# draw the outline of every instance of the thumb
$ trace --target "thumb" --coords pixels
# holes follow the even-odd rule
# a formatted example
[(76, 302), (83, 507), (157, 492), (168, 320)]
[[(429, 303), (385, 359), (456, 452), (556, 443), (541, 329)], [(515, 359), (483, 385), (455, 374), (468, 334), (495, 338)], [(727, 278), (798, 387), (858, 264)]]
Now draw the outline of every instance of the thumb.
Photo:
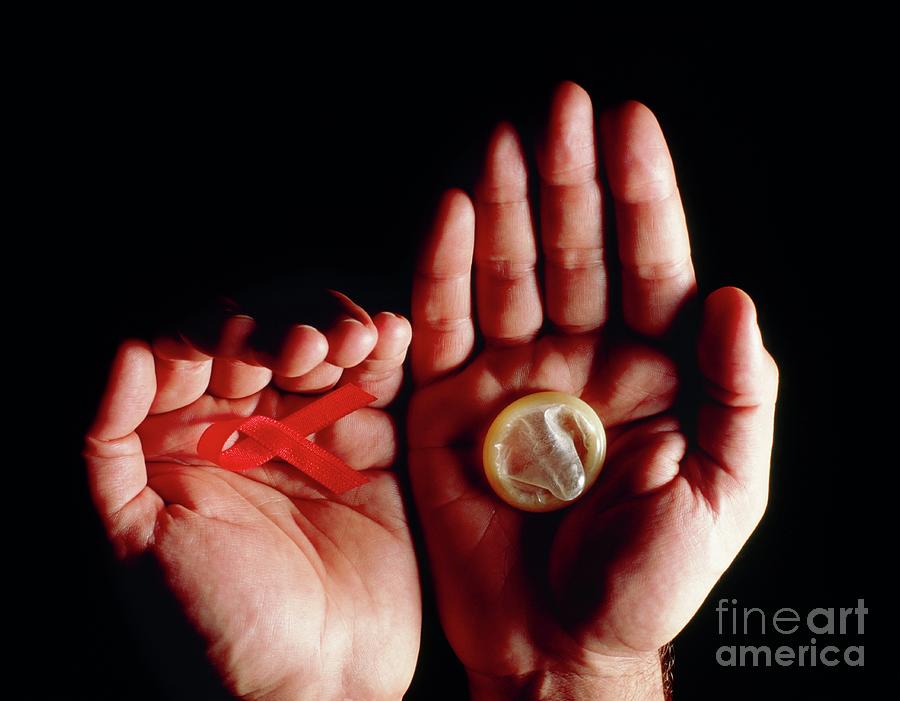
[(701, 454), (700, 460), (711, 470), (714, 483), (721, 483), (719, 478), (727, 476), (742, 490), (750, 494), (761, 515), (767, 499), (769, 468), (773, 438), (774, 414), (778, 383), (778, 369), (770, 354), (764, 348), (753, 302), (745, 292), (733, 287), (723, 287), (710, 294), (705, 302), (698, 347), (698, 361), (703, 387), (697, 426), (697, 441)]
[[(108, 381), (96, 418), (86, 437), (82, 454), (87, 468), (88, 484), (93, 502), (110, 537), (127, 552), (134, 545), (145, 544), (150, 535), (146, 528), (135, 528), (139, 525), (151, 527), (160, 499), (147, 490), (147, 472), (140, 440), (135, 430), (147, 415), (156, 393), (155, 367), (152, 352), (144, 341), (128, 340), (121, 344), (113, 362)], [(124, 543), (122, 535), (126, 541), (135, 538), (137, 543)]]

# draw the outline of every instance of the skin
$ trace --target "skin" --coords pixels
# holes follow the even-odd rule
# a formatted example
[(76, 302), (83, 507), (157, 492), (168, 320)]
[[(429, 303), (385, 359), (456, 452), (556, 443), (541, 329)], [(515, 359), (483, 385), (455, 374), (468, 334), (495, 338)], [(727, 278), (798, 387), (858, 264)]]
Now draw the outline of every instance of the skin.
[[(217, 348), (208, 355), (179, 339), (127, 340), (119, 348), (99, 411), (86, 439), (84, 453), (92, 497), (117, 554), (125, 560), (146, 554), (158, 560), (167, 584), (206, 643), (208, 657), (231, 692), (246, 699), (399, 699), (410, 683), (418, 653), (421, 611), (419, 576), (393, 463), (397, 455), (396, 426), (386, 410), (397, 394), (410, 335), (409, 321), (385, 312), (373, 319), (356, 307), (355, 322), (342, 319), (323, 331), (299, 324), (287, 334), (280, 354), (263, 364), (246, 342), (255, 322), (247, 317), (234, 317), (225, 322)], [(315, 435), (314, 441), (368, 476), (371, 482), (343, 495), (330, 494), (285, 462), (272, 462), (242, 473), (228, 472), (197, 457), (196, 441), (211, 421), (257, 413), (280, 418), (316, 398), (308, 395), (348, 382), (356, 383), (379, 399)]]
[[(435, 581), (441, 617), (448, 639), (468, 672), (472, 698), (663, 698), (658, 651), (686, 625), (756, 526), (766, 507), (778, 372), (763, 344), (753, 303), (746, 293), (728, 286), (698, 300), (686, 224), (671, 158), (657, 120), (645, 105), (629, 101), (600, 115), (596, 144), (592, 102), (582, 87), (566, 82), (555, 93), (543, 149), (539, 154), (540, 202), (528, 202), (526, 160), (513, 127), (501, 123), (489, 143), (483, 176), (473, 199), (459, 189), (446, 192), (418, 265), (413, 294), (412, 366), (416, 387), (408, 417), (411, 479)], [(504, 406), (524, 395), (543, 390), (558, 390), (583, 398), (598, 412), (609, 434), (608, 458), (596, 486), (574, 505), (553, 514), (529, 514), (506, 505), (490, 490), (481, 468), (481, 446), (486, 428)], [(674, 341), (694, 335), (687, 359)], [(609, 183), (609, 198), (597, 177), (601, 163)], [(540, 208), (541, 230), (535, 231), (532, 206)], [(689, 323), (694, 308), (699, 308), (699, 325)]]
[[(557, 90), (539, 163), (541, 232), (534, 232), (524, 156), (513, 128), (502, 123), (491, 141), (481, 184), (473, 200), (459, 189), (446, 192), (418, 267), (414, 289), (412, 365), (416, 388), (408, 416), (410, 473), (447, 636), (469, 675), (472, 698), (663, 698), (657, 650), (683, 629), (765, 512), (778, 374), (763, 344), (751, 299), (737, 288), (721, 288), (703, 300), (698, 332), (684, 320), (698, 298), (685, 222), (671, 160), (657, 121), (645, 106), (631, 101), (600, 115), (598, 149), (590, 98), (578, 85), (565, 82)], [(255, 321), (242, 315), (227, 320), (217, 347), (204, 353), (180, 339), (123, 342), (84, 450), (92, 498), (116, 551), (124, 560), (147, 553), (156, 559), (189, 620), (206, 640), (209, 658), (233, 693), (248, 699), (398, 699), (408, 687), (418, 654), (421, 614), (418, 572), (396, 477), (390, 469), (397, 452), (395, 425), (386, 410), (399, 388), (411, 329), (404, 319), (385, 313), (372, 319), (359, 307), (324, 330), (298, 324), (287, 334), (278, 357), (260, 356), (247, 346)], [(573, 506), (552, 514), (525, 514), (493, 495), (481, 471), (481, 445), (486, 427), (505, 405), (526, 394), (546, 390), (566, 391), (590, 403), (604, 421), (609, 440), (607, 461), (595, 487)], [(315, 441), (370, 477), (369, 483), (340, 497), (326, 493), (291, 466), (274, 462), (237, 475), (204, 462), (193, 452), (198, 437), (212, 420), (259, 413), (277, 417), (293, 412), (319, 392), (352, 380), (380, 399), (314, 436)], [(696, 333), (695, 356), (686, 361), (671, 340)], [(602, 161), (612, 198), (604, 196), (597, 174)], [(697, 377), (702, 391), (675, 402)], [(614, 211), (617, 247), (605, 247)]]

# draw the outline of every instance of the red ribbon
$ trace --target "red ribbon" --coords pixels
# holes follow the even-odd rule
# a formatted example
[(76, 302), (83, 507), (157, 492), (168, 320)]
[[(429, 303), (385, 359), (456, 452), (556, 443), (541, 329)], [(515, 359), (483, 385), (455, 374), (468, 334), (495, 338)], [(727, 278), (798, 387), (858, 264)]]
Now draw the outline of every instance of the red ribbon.
[[(371, 403), (375, 398), (351, 382), (320, 398), (281, 420), (259, 415), (216, 422), (209, 426), (198, 441), (198, 455), (228, 470), (242, 471), (261, 465), (278, 456), (333, 492), (338, 494), (366, 483), (368, 479), (328, 451), (310, 441), (305, 437), (328, 426), (350, 413)], [(235, 430), (246, 435), (227, 450), (222, 450), (225, 443)]]

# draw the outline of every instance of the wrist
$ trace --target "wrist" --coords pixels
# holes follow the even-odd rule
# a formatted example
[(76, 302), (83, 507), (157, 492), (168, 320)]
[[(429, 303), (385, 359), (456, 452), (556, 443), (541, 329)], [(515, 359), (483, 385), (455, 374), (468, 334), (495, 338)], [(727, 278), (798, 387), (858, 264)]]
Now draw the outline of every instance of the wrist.
[(477, 701), (579, 701), (586, 698), (595, 701), (631, 699), (635, 701), (664, 701), (667, 697), (664, 689), (662, 665), (659, 655), (652, 653), (643, 657), (612, 658), (600, 669), (576, 671), (550, 668), (534, 670), (525, 674), (497, 677), (467, 670), (471, 701)]

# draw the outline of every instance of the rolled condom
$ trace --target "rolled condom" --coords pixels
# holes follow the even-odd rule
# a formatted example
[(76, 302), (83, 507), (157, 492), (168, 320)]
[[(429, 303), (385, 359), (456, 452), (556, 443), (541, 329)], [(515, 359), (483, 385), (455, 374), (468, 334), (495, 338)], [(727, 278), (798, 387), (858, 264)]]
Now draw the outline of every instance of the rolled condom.
[(578, 398), (561, 392), (540, 392), (517, 399), (500, 412), (488, 430), (483, 449), (483, 459), (486, 478), (498, 496), (514, 507), (528, 511), (551, 511), (565, 507), (582, 496), (595, 482), (605, 459), (606, 439), (602, 422), (590, 405)]

